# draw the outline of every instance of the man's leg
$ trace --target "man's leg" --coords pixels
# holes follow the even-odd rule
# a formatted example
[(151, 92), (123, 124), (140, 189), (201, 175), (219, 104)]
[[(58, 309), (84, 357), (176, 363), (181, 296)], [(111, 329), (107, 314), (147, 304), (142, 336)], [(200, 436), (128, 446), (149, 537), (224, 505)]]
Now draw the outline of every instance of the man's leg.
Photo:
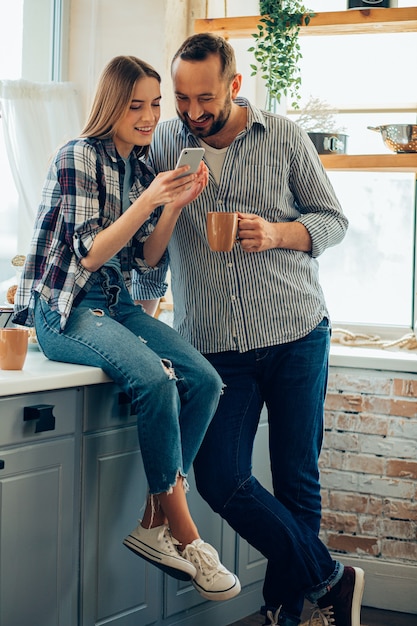
[[(217, 411), (210, 425), (194, 464), (197, 486), (202, 496), (238, 533), (263, 554), (271, 562), (279, 564), (281, 575), (274, 588), (278, 606), (297, 589), (297, 597), (303, 596), (308, 589), (330, 583), (337, 574), (337, 565), (332, 559), (327, 549), (318, 538), (316, 530), (312, 530), (303, 520), (298, 520), (289, 508), (260, 484), (252, 474), (252, 449), (263, 401), (260, 391), (262, 384), (262, 374), (267, 366), (268, 354), (271, 362), (280, 357), (276, 352), (272, 355), (269, 349), (241, 354), (234, 352), (206, 355), (218, 371), (226, 386)], [(272, 347), (272, 351), (285, 352), (284, 346)], [(282, 358), (283, 369), (286, 364)]]
[[(318, 536), (320, 526), (321, 514), (321, 504), (318, 462), (322, 441), (324, 404), (327, 381), (329, 344), (330, 336), (327, 320), (325, 320), (308, 335), (300, 340), (277, 348), (271, 348), (263, 359), (260, 386), (268, 408), (269, 430), (269, 443), (274, 495), (292, 514), (295, 520), (306, 525)], [(294, 617), (301, 614), (304, 601), (303, 593), (296, 589), (282, 601), (279, 591), (285, 581), (286, 569), (281, 562), (269, 561), (264, 586), (265, 605), (269, 608), (278, 608), (277, 601), (283, 602), (282, 612)]]

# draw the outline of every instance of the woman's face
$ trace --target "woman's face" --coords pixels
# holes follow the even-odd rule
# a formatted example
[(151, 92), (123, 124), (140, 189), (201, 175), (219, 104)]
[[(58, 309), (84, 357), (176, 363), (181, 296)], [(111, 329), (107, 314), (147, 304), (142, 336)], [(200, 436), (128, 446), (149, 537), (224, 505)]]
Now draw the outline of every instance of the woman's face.
[(138, 80), (135, 85), (133, 90), (131, 103), (127, 112), (119, 121), (115, 128), (115, 133), (113, 138), (118, 152), (122, 157), (127, 158), (134, 146), (148, 146), (151, 141), (153, 133), (160, 117), (160, 85), (157, 79), (152, 77), (145, 77)]

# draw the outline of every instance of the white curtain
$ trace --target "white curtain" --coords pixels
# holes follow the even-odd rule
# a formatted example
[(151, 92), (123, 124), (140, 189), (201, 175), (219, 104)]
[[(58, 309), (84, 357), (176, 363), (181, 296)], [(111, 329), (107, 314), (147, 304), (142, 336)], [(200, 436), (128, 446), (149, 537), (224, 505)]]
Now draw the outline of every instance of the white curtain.
[(19, 194), (18, 235), (18, 250), (27, 250), (33, 228), (34, 219), (40, 200), (41, 191), (50, 159), (58, 147), (68, 140), (78, 136), (81, 130), (81, 109), (79, 96), (74, 85), (70, 83), (39, 83), (22, 80), (2, 80), (0, 84), (0, 108), (8, 157), (16, 186)]

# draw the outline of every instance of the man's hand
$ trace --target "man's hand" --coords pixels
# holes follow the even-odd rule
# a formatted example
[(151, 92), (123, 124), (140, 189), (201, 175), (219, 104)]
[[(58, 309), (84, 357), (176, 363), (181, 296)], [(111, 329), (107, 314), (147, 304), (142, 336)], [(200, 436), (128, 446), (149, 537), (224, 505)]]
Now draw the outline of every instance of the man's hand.
[(274, 248), (283, 248), (297, 250), (306, 252), (310, 252), (312, 244), (310, 234), (302, 223), (297, 221), (272, 223), (267, 221), (259, 216), (254, 214), (238, 213), (239, 220), (238, 233), (240, 244), (243, 250), (247, 252), (259, 252)]
[(239, 217), (238, 234), (241, 247), (248, 252), (259, 252), (276, 247), (275, 240), (274, 225), (257, 215), (253, 214), (239, 213)]

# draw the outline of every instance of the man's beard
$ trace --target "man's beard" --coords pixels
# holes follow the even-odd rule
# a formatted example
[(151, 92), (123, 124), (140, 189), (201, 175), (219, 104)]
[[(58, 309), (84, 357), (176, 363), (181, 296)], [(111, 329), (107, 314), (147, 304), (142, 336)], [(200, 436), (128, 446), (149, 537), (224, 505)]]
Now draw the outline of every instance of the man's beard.
[(221, 131), (224, 127), (229, 119), (232, 107), (232, 100), (229, 98), (225, 103), (224, 107), (221, 111), (218, 117), (213, 121), (211, 126), (207, 129), (200, 130), (193, 127), (187, 115), (188, 114), (183, 115), (177, 111), (179, 116), (190, 131), (196, 136), (202, 138), (209, 137), (214, 135)]

